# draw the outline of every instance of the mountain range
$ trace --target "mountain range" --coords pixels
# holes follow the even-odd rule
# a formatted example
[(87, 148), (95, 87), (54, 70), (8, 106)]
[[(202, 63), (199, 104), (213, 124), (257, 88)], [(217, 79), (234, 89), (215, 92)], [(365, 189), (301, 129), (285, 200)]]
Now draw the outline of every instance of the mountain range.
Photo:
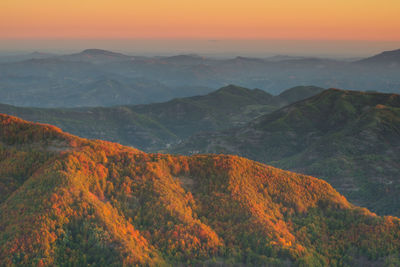
[(165, 154), (147, 154), (136, 149), (108, 142), (83, 139), (63, 132), (54, 126), (31, 123), (11, 116), (0, 114), (0, 263), (10, 266), (56, 266), (60, 265), (81, 266), (131, 266), (135, 265), (168, 266), (187, 265), (220, 266), (262, 265), (273, 266), (375, 266), (384, 265), (395, 266), (399, 264), (400, 236), (400, 219), (393, 217), (381, 217), (350, 203), (326, 182), (312, 177), (282, 170), (236, 156), (218, 155), (176, 156)]
[[(253, 90), (232, 85), (229, 85), (206, 95), (175, 99), (167, 102), (133, 106), (104, 107), (92, 108), (36, 108), (18, 107), (0, 104), (0, 112), (20, 117), (32, 121), (52, 124), (81, 137), (102, 139), (136, 147), (143, 150), (152, 152), (164, 149), (183, 140), (196, 133), (207, 131), (215, 131), (243, 125), (257, 117), (271, 112), (290, 103), (295, 102), (316, 94), (325, 89), (312, 86), (301, 86), (290, 89), (277, 96), (273, 96), (259, 89)], [(115, 91), (110, 88), (110, 93)]]
[(398, 51), (388, 51), (376, 56), (359, 61), (337, 60), (322, 58), (280, 56), (271, 58), (251, 58), (247, 57), (225, 58), (211, 58), (194, 55), (180, 55), (165, 57), (156, 56), (152, 57), (134, 56), (98, 49), (88, 49), (75, 54), (59, 55), (40, 53), (0, 58), (0, 98), (2, 103), (19, 106), (56, 107), (112, 106), (146, 104), (156, 102), (163, 102), (178, 98), (205, 94), (230, 84), (234, 84), (248, 88), (258, 88), (271, 94), (276, 95), (291, 87), (310, 84), (325, 88), (345, 88), (365, 91), (372, 90), (399, 93), (400, 85)]
[(396, 94), (370, 93), (334, 89), (330, 89), (312, 97), (289, 105), (269, 114), (261, 116), (243, 126), (222, 131), (199, 134), (169, 150), (174, 153), (194, 154), (201, 153), (214, 153), (233, 154), (242, 156), (278, 167), (312, 175), (326, 180), (353, 202), (366, 207), (380, 214), (389, 214), (400, 215), (400, 181), (399, 177), (400, 161), (400, 95)]

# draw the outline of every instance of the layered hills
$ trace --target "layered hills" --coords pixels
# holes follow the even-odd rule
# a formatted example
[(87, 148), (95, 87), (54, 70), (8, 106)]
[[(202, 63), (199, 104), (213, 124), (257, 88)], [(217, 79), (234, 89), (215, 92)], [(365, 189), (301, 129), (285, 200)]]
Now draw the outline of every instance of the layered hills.
[(249, 88), (259, 88), (276, 96), (286, 89), (299, 85), (306, 85), (310, 84), (325, 88), (350, 88), (355, 90), (389, 92), (399, 93), (400, 75), (399, 77), (398, 51), (388, 51), (361, 61), (353, 62), (346, 60), (319, 58), (280, 56), (272, 58), (252, 58), (246, 57), (224, 58), (211, 58), (194, 55), (154, 56), (150, 57), (134, 56), (98, 49), (88, 49), (74, 54), (58, 55), (39, 53), (8, 57), (0, 57), (0, 95), (1, 103), (19, 106), (40, 107), (72, 107), (134, 105), (168, 101), (172, 99), (205, 94), (229, 84), (235, 84)]
[(7, 115), (0, 115), (0, 263), (11, 266), (46, 266), (69, 265), (75, 266), (186, 265), (214, 265), (323, 266), (399, 265), (400, 233), (400, 220), (393, 217), (379, 217), (365, 209), (352, 205), (326, 182), (319, 179), (282, 170), (236, 156), (217, 155), (175, 156), (159, 154), (147, 154), (135, 149), (108, 142), (83, 139), (65, 133), (53, 126), (32, 123)]
[[(64, 130), (83, 137), (90, 138), (102, 139), (136, 147), (148, 151), (155, 151), (167, 148), (170, 144), (174, 144), (194, 134), (205, 131), (215, 131), (243, 125), (257, 117), (271, 112), (288, 104), (322, 92), (322, 88), (311, 86), (301, 86), (290, 89), (277, 96), (273, 96), (259, 89), (253, 90), (237, 86), (230, 85), (206, 95), (175, 99), (167, 102), (133, 106), (85, 108), (71, 108), (67, 109), (57, 108), (50, 109), (40, 108), (25, 108), (6, 105), (0, 105), (0, 112), (21, 117), (28, 120), (56, 125)], [(105, 88), (104, 92), (115, 92), (110, 88)], [(119, 84), (110, 83), (115, 88)], [(96, 87), (98, 93), (100, 87)]]
[(267, 115), (261, 117), (244, 126), (216, 133), (197, 135), (171, 151), (188, 154), (199, 153), (221, 153), (234, 154), (246, 157), (282, 168), (312, 175), (326, 180), (352, 201), (369, 208), (381, 214), (393, 214), (400, 215), (399, 197), (400, 189), (399, 171), (400, 167), (400, 96), (395, 94), (369, 93), (331, 89), (310, 98), (293, 104)]

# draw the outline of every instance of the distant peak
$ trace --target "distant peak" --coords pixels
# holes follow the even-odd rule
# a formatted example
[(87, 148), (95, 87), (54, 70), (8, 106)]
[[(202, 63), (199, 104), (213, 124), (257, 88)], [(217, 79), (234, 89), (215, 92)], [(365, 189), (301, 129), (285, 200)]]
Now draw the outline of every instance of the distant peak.
[(98, 49), (86, 49), (81, 52), (81, 54), (92, 55), (101, 55), (112, 56), (116, 56), (121, 57), (121, 56), (125, 57), (125, 55), (123, 54), (110, 51), (106, 50)]

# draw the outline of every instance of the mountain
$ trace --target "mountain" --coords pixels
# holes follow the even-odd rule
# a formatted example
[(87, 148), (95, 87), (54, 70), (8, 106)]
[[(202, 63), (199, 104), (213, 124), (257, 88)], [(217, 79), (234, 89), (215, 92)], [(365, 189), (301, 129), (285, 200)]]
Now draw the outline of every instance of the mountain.
[(146, 114), (159, 122), (182, 138), (187, 137), (197, 132), (204, 131), (212, 131), (227, 128), (244, 124), (256, 117), (270, 112), (284, 105), (284, 101), (277, 101), (275, 97), (259, 89), (249, 89), (233, 85), (229, 85), (206, 95), (177, 99), (166, 102), (147, 105), (140, 105), (133, 107), (133, 110), (141, 114)]
[(134, 57), (128, 56), (121, 53), (118, 53), (110, 51), (99, 49), (87, 49), (79, 53), (61, 56), (60, 58), (63, 60), (88, 62), (97, 64), (101, 64), (120, 61), (125, 61), (134, 60)]
[(207, 133), (196, 136), (170, 150), (176, 153), (219, 153), (240, 155), (278, 167), (312, 175), (324, 179), (353, 202), (366, 207), (380, 214), (400, 215), (400, 181), (399, 177), (400, 163), (400, 95), (394, 94), (370, 93), (330, 89), (308, 99), (290, 105), (272, 113), (259, 118), (242, 127), (215, 133)]
[(144, 153), (138, 150), (113, 143), (83, 139), (65, 133), (53, 126), (27, 122), (17, 118), (1, 114), (0, 122), (0, 262), (7, 266), (133, 266), (175, 266), (179, 265), (226, 266), (238, 265), (299, 266), (374, 266), (386, 264), (394, 266), (399, 263), (400, 235), (400, 219), (392, 217), (379, 217), (365, 209), (352, 205), (326, 182), (312, 177), (285, 171), (235, 156), (205, 155), (188, 157)]
[(390, 51), (385, 51), (377, 55), (367, 58), (358, 61), (355, 63), (362, 64), (368, 64), (373, 65), (371, 64), (380, 65), (385, 65), (394, 67), (399, 66), (400, 66), (400, 49), (396, 50)]
[[(273, 96), (259, 89), (253, 90), (232, 85), (230, 85), (206, 95), (175, 99), (168, 102), (133, 106), (62, 109), (24, 108), (0, 104), (0, 112), (18, 116), (28, 120), (56, 125), (64, 130), (83, 137), (101, 139), (118, 142), (122, 144), (129, 145), (148, 151), (157, 151), (197, 133), (205, 131), (215, 131), (243, 125), (257, 117), (271, 112), (291, 102), (301, 99), (303, 93), (305, 98), (312, 92), (323, 90), (313, 87), (297, 87), (280, 96)], [(89, 104), (96, 104), (94, 95), (104, 94), (104, 99), (111, 101), (104, 103), (110, 104), (116, 98), (120, 98), (126, 95), (122, 92), (129, 89), (114, 80), (104, 81), (88, 90), (84, 99)], [(72, 95), (64, 99), (66, 103), (70, 101), (79, 101), (77, 96)], [(151, 89), (143, 88), (148, 91)]]

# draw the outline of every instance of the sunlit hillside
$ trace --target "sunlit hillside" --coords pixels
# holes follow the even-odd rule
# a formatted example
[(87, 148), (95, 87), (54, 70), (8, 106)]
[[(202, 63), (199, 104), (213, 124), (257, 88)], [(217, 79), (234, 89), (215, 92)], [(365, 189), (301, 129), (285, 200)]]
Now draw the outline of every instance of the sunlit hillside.
[(69, 265), (119, 266), (124, 265), (173, 265), (180, 264), (229, 265), (244, 263), (257, 266), (266, 265), (333, 266), (375, 264), (399, 264), (398, 252), (400, 248), (400, 220), (393, 217), (379, 217), (365, 209), (352, 205), (326, 182), (312, 177), (285, 171), (239, 157), (220, 155), (176, 156), (160, 154), (149, 154), (113, 143), (83, 139), (67, 134), (52, 126), (31, 123), (6, 115), (0, 115), (0, 262), (5, 265), (33, 265), (42, 266)]

